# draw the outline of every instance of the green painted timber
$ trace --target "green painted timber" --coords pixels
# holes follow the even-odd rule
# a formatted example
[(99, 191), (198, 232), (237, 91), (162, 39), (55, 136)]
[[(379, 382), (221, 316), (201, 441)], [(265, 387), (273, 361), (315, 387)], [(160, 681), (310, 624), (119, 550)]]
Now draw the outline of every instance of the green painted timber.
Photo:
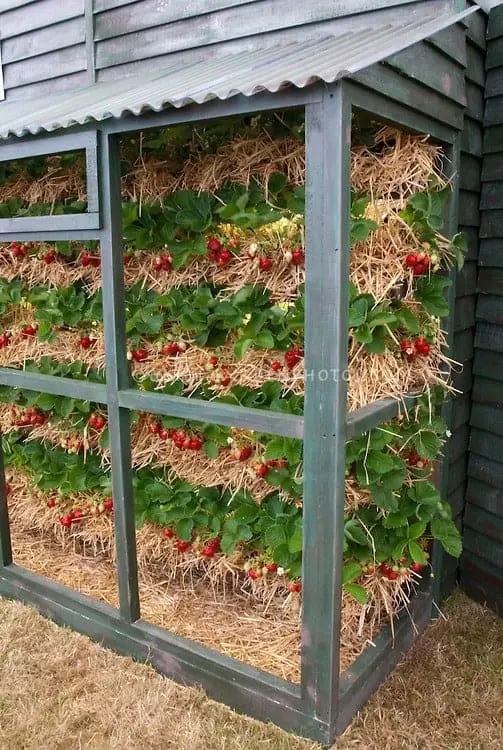
[(466, 493), (468, 502), (481, 508), (493, 514), (501, 514), (501, 509), (503, 506), (503, 489), (493, 487), (481, 481), (471, 478), (468, 482)]

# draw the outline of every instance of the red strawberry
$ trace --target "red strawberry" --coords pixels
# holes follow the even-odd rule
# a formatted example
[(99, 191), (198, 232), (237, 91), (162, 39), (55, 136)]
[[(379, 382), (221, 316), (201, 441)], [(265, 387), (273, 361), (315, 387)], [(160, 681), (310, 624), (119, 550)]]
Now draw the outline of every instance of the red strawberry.
[(410, 340), (406, 339), (401, 341), (400, 345), (402, 353), (409, 359), (413, 359), (416, 352), (414, 344)]
[(161, 425), (157, 422), (153, 422), (149, 423), (148, 428), (149, 432), (154, 435), (159, 435), (161, 431)]
[(105, 510), (109, 513), (113, 510), (114, 506), (114, 501), (113, 497), (107, 497), (103, 504), (105, 506)]
[(218, 261), (217, 261), (219, 266), (224, 267), (229, 264), (233, 257), (232, 253), (228, 250), (224, 248), (220, 252), (218, 257)]
[(141, 348), (132, 351), (132, 357), (135, 361), (139, 362), (143, 361), (148, 358), (148, 354), (147, 350)]
[(27, 250), (26, 245), (21, 245), (15, 242), (10, 244), (10, 249), (11, 253), (14, 258), (23, 258), (27, 255)]
[(431, 349), (431, 347), (428, 341), (423, 337), (418, 337), (414, 343), (415, 350), (419, 355), (424, 356), (429, 356)]
[(300, 593), (302, 589), (302, 584), (299, 582), (290, 582), (288, 588), (291, 593)]
[(43, 259), (44, 263), (48, 265), (53, 263), (56, 259), (56, 252), (54, 249), (50, 249), (43, 257)]
[(160, 439), (164, 441), (168, 439), (169, 436), (168, 431), (164, 430), (166, 429), (161, 429), (158, 434)]
[(179, 539), (176, 542), (176, 549), (180, 552), (185, 552), (190, 548), (191, 544), (192, 543)]
[(260, 270), (267, 272), (271, 270), (273, 264), (271, 259), (267, 257), (261, 257), (259, 260), (259, 266)]
[(220, 382), (220, 386), (221, 384), (224, 388), (228, 388), (226, 387), (231, 384), (231, 376), (229, 375), (224, 375), (224, 376)]
[(200, 451), (203, 446), (204, 442), (202, 438), (200, 437), (196, 437), (190, 440), (190, 448), (191, 450)]
[(163, 529), (163, 534), (164, 538), (169, 539), (173, 538), (175, 535), (174, 530), (170, 527)]
[(211, 546), (215, 551), (216, 552), (220, 551), (220, 549), (221, 541), (219, 537), (215, 537), (215, 538), (209, 540), (208, 542), (208, 546)]
[(261, 576), (259, 571), (253, 568), (248, 571), (248, 576), (253, 580), (258, 580)]
[(95, 339), (91, 339), (88, 335), (83, 335), (80, 339), (79, 341), (80, 347), (86, 350), (90, 348), (95, 342), (96, 341)]
[(291, 261), (293, 265), (295, 265), (299, 266), (304, 264), (305, 258), (305, 254), (303, 249), (301, 248), (297, 248), (292, 251), (292, 259)]
[(256, 473), (259, 477), (263, 478), (267, 475), (269, 468), (266, 464), (262, 463), (256, 469)]
[(424, 565), (418, 562), (413, 562), (410, 567), (414, 572), (419, 573), (424, 569)]
[(418, 262), (413, 268), (413, 274), (416, 276), (423, 275), (427, 272), (428, 268), (427, 264), (423, 262)]
[(408, 254), (406, 258), (405, 263), (408, 268), (413, 268), (417, 265), (418, 261), (418, 258), (416, 254)]
[(244, 462), (248, 460), (251, 456), (253, 452), (253, 447), (249, 445), (245, 446), (240, 449), (238, 459), (240, 462)]
[(161, 350), (163, 355), (168, 356), (173, 356), (177, 355), (180, 351), (180, 348), (177, 342), (171, 342), (163, 346), (162, 350)]
[(396, 580), (398, 577), (398, 572), (396, 571), (390, 570), (387, 575), (388, 579), (391, 580)]
[(271, 369), (272, 367), (273, 371), (277, 372), (281, 371), (283, 366), (282, 366), (281, 362), (280, 362), (276, 360), (271, 365)]
[(213, 546), (207, 545), (202, 549), (201, 554), (206, 557), (210, 558), (214, 557), (215, 553), (215, 550)]
[(24, 327), (21, 333), (21, 337), (24, 338), (35, 336), (37, 332), (37, 327), (34, 326), (30, 324)]
[(213, 237), (208, 240), (207, 245), (209, 252), (215, 255), (219, 253), (222, 249), (222, 244), (217, 238)]
[(59, 518), (59, 523), (65, 528), (70, 528), (72, 523), (72, 519), (68, 514), (67, 516), (63, 516)]
[(268, 572), (273, 573), (277, 572), (278, 566), (276, 563), (269, 563), (266, 565)]
[(106, 422), (103, 416), (99, 414), (94, 414), (89, 417), (89, 423), (92, 427), (98, 431), (101, 431), (105, 426)]
[(56, 501), (54, 497), (52, 497), (48, 499), (47, 503), (47, 507), (50, 508), (54, 508), (56, 505)]
[(84, 515), (82, 509), (78, 508), (71, 512), (70, 516), (72, 521), (78, 521), (82, 519)]

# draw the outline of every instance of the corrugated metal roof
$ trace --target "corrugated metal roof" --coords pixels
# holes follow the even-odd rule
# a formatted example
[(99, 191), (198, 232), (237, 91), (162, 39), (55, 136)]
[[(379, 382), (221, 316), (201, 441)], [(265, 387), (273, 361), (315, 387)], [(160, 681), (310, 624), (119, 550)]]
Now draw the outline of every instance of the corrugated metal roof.
[(138, 76), (97, 83), (82, 89), (24, 102), (7, 102), (0, 105), (0, 137), (20, 136), (67, 128), (74, 125), (120, 117), (130, 114), (139, 115), (146, 111), (159, 111), (170, 106), (178, 108), (194, 103), (200, 104), (212, 99), (226, 99), (239, 94), (250, 96), (261, 91), (275, 92), (288, 85), (302, 88), (315, 81), (330, 83), (359, 71), (463, 19), (477, 8), (473, 7), (457, 14), (445, 14), (427, 22), (419, 21), (368, 28), (303, 43), (297, 42), (277, 47), (240, 53), (163, 71), (154, 76), (149, 72)]

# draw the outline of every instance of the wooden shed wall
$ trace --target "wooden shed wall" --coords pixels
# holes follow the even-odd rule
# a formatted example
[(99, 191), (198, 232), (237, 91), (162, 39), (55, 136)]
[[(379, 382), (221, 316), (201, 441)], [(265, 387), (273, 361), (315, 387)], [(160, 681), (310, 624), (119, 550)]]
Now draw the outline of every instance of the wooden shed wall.
[(503, 615), (503, 5), (492, 10), (489, 17), (487, 51), (487, 77), (485, 97), (481, 209), (480, 252), (478, 271), (478, 298), (476, 310), (476, 325), (472, 413), (471, 422), (470, 453), (465, 517), (464, 552), (461, 565), (461, 582), (466, 591), (477, 599), (487, 601)]
[[(179, 66), (244, 50), (270, 46), (298, 39), (307, 39), (397, 21), (397, 12), (404, 10), (406, 20), (432, 18), (445, 11), (459, 9), (459, 0), (344, 0), (336, 3), (331, 0), (313, 0), (303, 3), (284, 0), (121, 0), (0, 0), (0, 23), (6, 95), (7, 100), (19, 99), (82, 86), (94, 79), (113, 79), (143, 71), (157, 71), (162, 67)], [(416, 58), (410, 58), (412, 78), (429, 82), (436, 66), (441, 66), (444, 48), (456, 55), (456, 37), (448, 31), (442, 35), (442, 45), (430, 67), (414, 65)], [(451, 90), (438, 89), (440, 95), (432, 88), (432, 98), (440, 103), (444, 97), (457, 101), (462, 94), (460, 82), (454, 79)]]
[(88, 79), (87, 68), (84, 0), (40, 0), (36, 2), (23, 0), (0, 3), (0, 26), (4, 83), (7, 100), (14, 100), (77, 87), (85, 84)]

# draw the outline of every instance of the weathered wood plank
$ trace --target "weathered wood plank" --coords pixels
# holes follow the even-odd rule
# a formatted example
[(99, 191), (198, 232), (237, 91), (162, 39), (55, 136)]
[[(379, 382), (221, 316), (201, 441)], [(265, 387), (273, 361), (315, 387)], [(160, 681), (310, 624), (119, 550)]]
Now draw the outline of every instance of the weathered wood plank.
[(495, 68), (486, 72), (487, 73), (485, 95), (487, 98), (503, 95), (503, 82), (500, 68)]
[(6, 89), (22, 86), (43, 80), (48, 80), (81, 71), (86, 69), (86, 58), (85, 43), (68, 48), (59, 50), (31, 59), (10, 64), (4, 66), (4, 85)]
[(455, 304), (454, 326), (455, 332), (463, 331), (475, 325), (475, 298), (470, 294), (469, 296), (458, 298)]
[(453, 373), (451, 379), (453, 387), (461, 394), (467, 394), (471, 390), (473, 379), (471, 370), (471, 366), (464, 366), (461, 372), (457, 372)]
[(465, 549), (470, 551), (486, 560), (498, 568), (503, 568), (503, 543), (490, 538), (485, 535), (475, 531), (468, 527), (465, 530), (463, 541)]
[(465, 424), (469, 422), (471, 407), (471, 403), (469, 395), (462, 395), (453, 399), (452, 422), (450, 429), (453, 431)]
[(466, 499), (467, 505), (470, 504), (484, 509), (491, 513), (503, 515), (503, 490), (498, 488), (493, 487), (477, 480), (470, 478), (467, 484), (466, 495)]
[[(474, 403), (472, 410), (470, 421), (471, 427), (489, 431), (496, 435), (503, 435), (503, 407)], [(503, 464), (500, 469), (503, 473)], [(475, 477), (482, 479), (484, 477)]]
[[(486, 100), (484, 123), (487, 128), (494, 125), (500, 125), (503, 121), (503, 96), (495, 96)], [(499, 68), (500, 72), (501, 68)]]
[(469, 42), (467, 45), (467, 68), (466, 73), (467, 79), (483, 87), (485, 86), (485, 79), (484, 56), (480, 49), (479, 49)]
[(461, 143), (461, 150), (466, 153), (474, 156), (481, 157), (482, 155), (482, 128), (480, 123), (467, 115), (464, 120)]
[(500, 325), (503, 325), (503, 297), (496, 295), (487, 295), (483, 294), (478, 297), (477, 303), (476, 316), (477, 320)]
[(479, 192), (460, 190), (459, 193), (459, 223), (464, 226), (478, 227), (480, 224), (480, 210), (479, 205), (480, 199)]
[(464, 67), (467, 67), (467, 55), (465, 39), (465, 28), (459, 24), (454, 24), (426, 40), (426, 44), (432, 46), (446, 57)]
[[(420, 81), (424, 85), (440, 93), (459, 104), (466, 104), (464, 77), (464, 69), (459, 65), (447, 63), (445, 57), (437, 51), (429, 48), (425, 43), (420, 43), (387, 58), (386, 63), (409, 78)], [(418, 67), (418, 59), (422, 59), (422, 64)]]
[(482, 213), (480, 228), (480, 237), (484, 239), (487, 238), (495, 238), (503, 236), (503, 210), (487, 210)]
[(460, 486), (464, 484), (466, 477), (467, 464), (465, 456), (463, 455), (455, 461), (449, 466), (447, 496), (450, 496), (459, 490)]
[(38, 97), (53, 93), (60, 91), (73, 90), (86, 85), (88, 82), (87, 73), (85, 70), (77, 73), (67, 75), (57, 78), (46, 80), (23, 86), (10, 89), (6, 92), (6, 101), (12, 101), (25, 100), (30, 97)]
[(488, 126), (484, 129), (483, 148), (484, 153), (498, 153), (502, 151), (503, 137), (503, 125), (497, 125), (489, 127)]
[(463, 268), (456, 274), (456, 290), (457, 296), (466, 296), (475, 293), (477, 288), (477, 264), (473, 261), (464, 262)]
[(480, 158), (465, 154), (463, 154), (461, 159), (460, 178), (460, 188), (467, 191), (480, 192), (480, 183), (481, 179), (482, 163)]
[(488, 40), (492, 40), (499, 37), (503, 37), (503, 8), (496, 7), (491, 10), (488, 21), (487, 32), (487, 36)]
[(503, 181), (492, 181), (488, 182), (485, 182), (482, 187), (480, 207), (482, 211), (487, 209), (494, 210), (503, 209)]
[(455, 518), (459, 517), (463, 510), (465, 503), (465, 485), (463, 484), (453, 493), (447, 497), (447, 501), (452, 509), (454, 519)]
[(497, 268), (480, 268), (479, 271), (477, 288), (480, 293), (493, 295), (503, 295), (503, 272)]
[(501, 406), (502, 405), (503, 390), (501, 381), (496, 379), (489, 379), (479, 375), (480, 376), (474, 378), (471, 395), (474, 402), (488, 404), (492, 404), (495, 406)]
[[(107, 2), (104, 8), (95, 5), (95, 41), (100, 41), (137, 32), (194, 17), (201, 17), (214, 12), (235, 8), (247, 4), (251, 5), (250, 0), (193, 0), (189, 3), (161, 3), (157, 0), (134, 0), (134, 3), (125, 3), (114, 8)], [(309, 13), (308, 8), (304, 5), (303, 9), (307, 18)], [(328, 6), (327, 2), (322, 2), (317, 5)], [(312, 20), (321, 20), (316, 17)], [(264, 8), (262, 3), (262, 13)]]
[(475, 344), (476, 348), (485, 349), (496, 352), (503, 352), (503, 336), (500, 326), (483, 323), (479, 323), (476, 328), (475, 339)]
[(461, 457), (466, 455), (468, 449), (469, 433), (469, 425), (463, 425), (463, 426), (454, 431), (449, 441), (449, 457), (450, 463), (454, 463)]
[[(463, 232), (467, 243), (468, 249), (466, 260), (474, 261), (477, 260), (480, 242), (479, 237), (478, 227), (468, 227), (463, 225), (462, 220), (459, 223), (459, 230)], [(465, 154), (463, 158), (467, 158)]]
[(467, 329), (467, 330), (455, 333), (454, 338), (453, 347), (454, 359), (458, 362), (464, 364), (470, 361), (473, 357), (474, 353), (473, 332), (471, 329)]
[(467, 17), (466, 21), (467, 23), (467, 40), (475, 45), (483, 52), (485, 52), (486, 46), (486, 41), (487, 19), (484, 13), (480, 12), (477, 12)]
[(473, 368), (473, 372), (475, 375), (484, 376), (490, 373), (491, 378), (501, 383), (503, 382), (503, 353), (480, 349), (477, 349), (475, 353)]
[(503, 580), (498, 569), (467, 551), (462, 557), (460, 569), (460, 584), (463, 590), (473, 599), (492, 609), (503, 617)]
[[(450, 102), (444, 97), (414, 80), (405, 78), (392, 68), (383, 64), (372, 66), (355, 75), (353, 79), (369, 88), (422, 113), (430, 116), (457, 129), (461, 129), (464, 125), (463, 110), (460, 106)], [(477, 150), (471, 133), (467, 138), (469, 147)], [(481, 156), (481, 137), (480, 126), (477, 125), (479, 141), (478, 150)]]
[[(470, 439), (470, 448), (473, 453), (488, 459), (492, 461), (499, 462), (503, 456), (503, 437), (495, 435), (484, 430), (477, 429), (473, 429)], [(503, 505), (500, 511), (503, 517)]]
[(479, 266), (499, 268), (503, 268), (503, 238), (496, 238), (492, 239), (482, 239), (480, 245), (480, 249)]
[(85, 37), (84, 18), (81, 16), (55, 25), (2, 40), (2, 60), (4, 65), (54, 51), (55, 47), (69, 47), (84, 42)]
[(10, 37), (26, 33), (33, 30), (53, 25), (84, 14), (84, 0), (66, 0), (62, 2), (58, 0), (38, 0), (35, 13), (31, 5), (10, 10), (2, 13), (0, 23), (3, 41)]
[(486, 66), (488, 70), (501, 66), (501, 61), (503, 58), (503, 37), (500, 37), (493, 39), (489, 42), (487, 47)]
[(503, 181), (503, 140), (502, 143), (502, 152), (492, 154), (483, 160), (482, 179), (484, 182), (499, 181)]

